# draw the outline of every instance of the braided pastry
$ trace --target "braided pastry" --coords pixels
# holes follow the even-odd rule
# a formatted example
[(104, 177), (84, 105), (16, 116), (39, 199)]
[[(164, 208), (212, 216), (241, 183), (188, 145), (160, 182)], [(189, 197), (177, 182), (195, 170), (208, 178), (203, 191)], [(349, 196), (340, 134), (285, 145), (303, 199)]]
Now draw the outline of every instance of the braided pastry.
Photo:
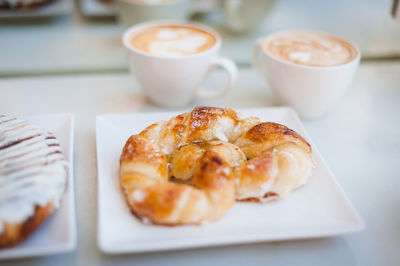
[(154, 223), (167, 225), (196, 224), (220, 218), (231, 208), (235, 200), (248, 201), (263, 201), (286, 196), (293, 190), (305, 183), (311, 175), (314, 165), (309, 144), (298, 134), (285, 126), (275, 123), (262, 123), (255, 117), (241, 118), (234, 110), (210, 107), (197, 107), (190, 112), (179, 115), (167, 121), (162, 121), (151, 125), (137, 135), (132, 135), (124, 146), (120, 160), (120, 182), (128, 203), (134, 213), (141, 217), (149, 219)]

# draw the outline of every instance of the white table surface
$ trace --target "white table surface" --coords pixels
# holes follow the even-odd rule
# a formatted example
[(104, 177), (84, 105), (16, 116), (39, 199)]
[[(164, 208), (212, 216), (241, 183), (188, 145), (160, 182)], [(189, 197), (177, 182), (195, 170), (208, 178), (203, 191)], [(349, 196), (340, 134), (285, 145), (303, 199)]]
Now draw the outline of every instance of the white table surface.
[[(66, 16), (61, 16), (51, 20), (29, 21), (0, 21), (0, 76), (12, 75), (37, 74), (121, 71), (127, 69), (126, 55), (121, 42), (121, 36), (124, 30), (115, 20), (91, 20), (83, 18), (77, 7), (74, 12)], [(400, 56), (400, 21), (392, 18), (390, 14), (392, 0), (300, 0), (276, 0), (276, 5), (260, 24), (258, 30), (244, 35), (232, 35), (228, 33), (221, 27), (222, 16), (215, 13), (196, 20), (216, 28), (222, 35), (223, 39), (221, 54), (232, 59), (239, 64), (245, 65), (250, 63), (252, 45), (256, 39), (276, 31), (286, 29), (311, 29), (329, 32), (350, 40), (360, 47), (364, 57), (377, 57)]]
[[(363, 63), (349, 91), (335, 109), (318, 120), (303, 121), (307, 130), (345, 191), (366, 222), (368, 229), (358, 234), (328, 238), (230, 246), (146, 254), (114, 256), (104, 255), (98, 250), (96, 237), (97, 219), (97, 181), (95, 135), (95, 116), (104, 113), (128, 113), (161, 110), (146, 101), (132, 78), (126, 74), (91, 75), (9, 79), (0, 79), (0, 113), (15, 115), (58, 113), (68, 112), (75, 114), (75, 179), (78, 232), (78, 247), (75, 252), (38, 258), (2, 261), (0, 265), (155, 265), (345, 265), (400, 265), (400, 208), (399, 179), (400, 143), (400, 63)], [(236, 107), (255, 107), (272, 106), (266, 84), (250, 69), (242, 69), (236, 86), (225, 98), (206, 102), (196, 102), (186, 108), (199, 104)], [(221, 72), (211, 77), (210, 86), (217, 86), (225, 79)]]

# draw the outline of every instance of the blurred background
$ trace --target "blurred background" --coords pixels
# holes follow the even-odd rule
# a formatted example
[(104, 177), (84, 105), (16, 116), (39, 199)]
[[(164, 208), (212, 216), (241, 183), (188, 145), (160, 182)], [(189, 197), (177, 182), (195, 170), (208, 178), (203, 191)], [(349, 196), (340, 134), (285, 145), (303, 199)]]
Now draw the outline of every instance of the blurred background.
[[(20, 10), (0, 8), (0, 76), (5, 77), (35, 75), (116, 72), (124, 72), (128, 70), (126, 55), (121, 42), (121, 35), (125, 27), (119, 23), (118, 15), (117, 0), (54, 0), (44, 6)], [(218, 30), (223, 37), (222, 55), (231, 58), (240, 66), (250, 66), (251, 46), (257, 38), (282, 29), (312, 29), (325, 31), (347, 39), (360, 47), (364, 60), (400, 59), (400, 22), (391, 13), (396, 4), (391, 0), (301, 0), (267, 0), (259, 1), (251, 0), (246, 2), (265, 2), (264, 7), (242, 11), (236, 15), (240, 17), (250, 16), (253, 20), (248, 28), (242, 30), (229, 10), (238, 5), (239, 0), (191, 0), (189, 20), (200, 22), (211, 26)]]
[[(189, 2), (188, 19), (216, 28), (223, 38), (220, 54), (235, 61), (240, 68), (238, 81), (233, 90), (222, 99), (198, 101), (191, 104), (222, 106), (229, 105), (236, 108), (273, 106), (266, 84), (251, 68), (252, 46), (257, 39), (276, 31), (287, 29), (307, 29), (324, 31), (344, 38), (358, 46), (362, 53), (362, 62), (349, 91), (333, 111), (318, 120), (304, 121), (305, 127), (335, 174), (339, 182), (366, 222), (368, 229), (362, 233), (350, 236), (302, 241), (290, 241), (162, 253), (118, 256), (106, 256), (99, 251), (97, 244), (97, 183), (95, 121), (97, 115), (105, 113), (128, 113), (163, 110), (146, 100), (128, 72), (127, 54), (122, 44), (121, 37), (129, 22), (121, 23), (121, 9), (117, 3), (136, 0), (0, 0), (0, 112), (15, 115), (28, 115), (52, 113), (74, 113), (76, 120), (75, 169), (78, 235), (78, 249), (72, 253), (23, 260), (5, 261), (2, 265), (133, 265), (238, 265), (296, 265), (299, 261), (314, 265), (400, 265), (399, 196), (398, 170), (400, 145), (399, 131), (400, 92), (400, 0), (172, 0)], [(218, 72), (209, 82), (215, 85), (226, 77)], [(18, 3), (35, 3), (36, 7), (18, 7)]]

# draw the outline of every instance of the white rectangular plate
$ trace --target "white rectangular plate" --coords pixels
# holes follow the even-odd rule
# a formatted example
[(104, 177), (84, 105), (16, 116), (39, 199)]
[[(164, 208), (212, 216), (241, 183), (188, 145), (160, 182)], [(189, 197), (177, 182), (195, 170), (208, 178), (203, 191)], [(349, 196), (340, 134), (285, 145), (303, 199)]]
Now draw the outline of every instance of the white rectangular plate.
[(0, 10), (0, 18), (4, 18), (4, 19), (8, 18), (12, 19), (21, 18), (21, 19), (28, 18), (38, 18), (51, 17), (55, 16), (64, 15), (73, 12), (73, 0), (58, 0), (40, 7), (24, 10)]
[(281, 123), (303, 135), (311, 144), (313, 148), (313, 155), (316, 161), (316, 168), (312, 176), (307, 184), (294, 192), (287, 198), (265, 204), (237, 202), (231, 210), (220, 220), (201, 226), (185, 226), (169, 227), (143, 224), (131, 213), (125, 201), (120, 187), (118, 174), (120, 153), (128, 137), (132, 134), (138, 133), (152, 123), (162, 120), (167, 120), (178, 113), (156, 113), (121, 115), (103, 115), (97, 117), (96, 126), (98, 170), (98, 243), (101, 250), (107, 253), (129, 253), (191, 248), (197, 247), (291, 239), (323, 237), (343, 234), (360, 231), (366, 226), (351, 204), (307, 134), (296, 113), (288, 108), (267, 108), (239, 110), (244, 115), (259, 117), (263, 121), (271, 121)]
[(73, 137), (74, 123), (73, 116), (68, 114), (56, 114), (52, 115), (46, 115), (23, 117), (23, 118), (54, 134), (58, 140), (69, 163), (68, 172), (68, 186), (62, 199), (60, 208), (54, 212), (54, 214), (29, 238), (25, 242), (18, 246), (10, 249), (0, 250), (0, 259), (4, 259), (26, 257), (38, 256), (66, 252), (74, 250), (76, 246), (76, 223), (74, 197), (73, 157)]

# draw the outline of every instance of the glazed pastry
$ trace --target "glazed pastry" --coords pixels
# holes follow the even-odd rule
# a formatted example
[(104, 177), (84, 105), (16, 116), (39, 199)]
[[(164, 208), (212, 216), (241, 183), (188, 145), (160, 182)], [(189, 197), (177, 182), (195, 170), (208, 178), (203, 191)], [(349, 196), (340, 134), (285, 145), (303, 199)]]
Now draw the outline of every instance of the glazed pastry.
[(31, 235), (59, 206), (67, 181), (67, 164), (58, 141), (52, 134), (31, 123), (16, 118), (0, 115), (0, 248), (11, 247), (19, 244)]
[[(197, 107), (193, 111), (176, 116), (167, 121), (161, 121), (150, 126), (137, 135), (132, 135), (124, 146), (120, 160), (120, 182), (128, 203), (134, 213), (159, 224), (196, 224), (220, 218), (231, 207), (234, 200), (255, 201), (264, 201), (289, 195), (291, 191), (306, 183), (314, 167), (310, 145), (297, 133), (282, 125), (274, 123), (262, 123), (255, 117), (241, 118), (234, 110), (209, 107)], [(203, 171), (207, 171), (207, 184), (214, 188), (215, 196), (207, 195), (209, 187), (199, 186), (200, 178), (204, 175)], [(218, 161), (222, 168), (209, 168), (210, 163)], [(233, 180), (234, 193), (231, 194), (231, 180)], [(225, 201), (211, 201), (220, 198), (222, 194)], [(199, 194), (206, 195), (202, 198)]]

